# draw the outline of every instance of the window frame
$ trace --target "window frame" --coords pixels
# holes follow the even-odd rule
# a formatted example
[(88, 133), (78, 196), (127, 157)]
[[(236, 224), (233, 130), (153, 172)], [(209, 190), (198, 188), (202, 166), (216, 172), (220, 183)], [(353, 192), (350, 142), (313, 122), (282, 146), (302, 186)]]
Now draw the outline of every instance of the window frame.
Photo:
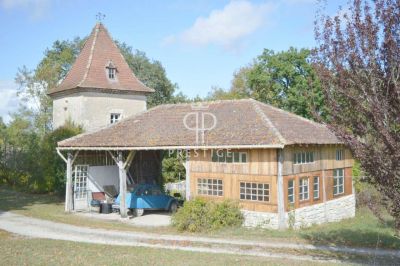
[[(315, 199), (319, 199), (320, 197), (320, 177), (318, 176), (314, 176), (313, 179), (313, 197), (314, 201)], [(316, 197), (316, 193), (317, 191), (317, 195)], [(317, 185), (317, 190), (316, 188)], [(316, 181), (318, 182), (315, 182)]]
[(315, 163), (315, 152), (313, 151), (301, 151), (299, 152), (294, 152), (293, 160), (293, 164), (295, 165), (308, 164)]
[(117, 79), (116, 78), (116, 68), (112, 67), (108, 67), (107, 70), (108, 68), (108, 79), (113, 80)]
[[(345, 175), (344, 168), (338, 168), (333, 170), (333, 195), (335, 196), (340, 195), (345, 193), (345, 187), (344, 183)], [(342, 188), (341, 191), (340, 193), (340, 188)], [(338, 174), (341, 172), (341, 175)], [(341, 184), (340, 182), (341, 179)]]
[(197, 185), (196, 183), (197, 194), (203, 196), (210, 196), (223, 197), (224, 195), (223, 179), (213, 178), (197, 178)]
[[(263, 202), (270, 202), (270, 184), (268, 183), (252, 182), (244, 181), (240, 181), (239, 184), (239, 199), (242, 201)], [(263, 194), (260, 194), (260, 190), (261, 192)], [(243, 193), (242, 191), (243, 188)], [(260, 199), (261, 196), (261, 201)]]
[[(296, 202), (295, 191), (295, 179), (290, 179), (288, 180), (287, 193), (287, 197), (288, 195), (287, 199), (289, 204), (294, 204)], [(288, 192), (291, 190), (292, 190), (292, 193)], [(291, 202), (290, 197), (292, 197), (292, 201)], [(290, 183), (292, 183), (291, 187), (290, 184)]]
[(79, 200), (80, 199), (84, 199), (87, 197), (89, 173), (89, 165), (85, 164), (77, 164), (79, 165), (75, 165), (74, 176), (74, 198)]
[(336, 149), (336, 154), (335, 158), (336, 156), (336, 161), (340, 161), (344, 160), (344, 150), (342, 149)]
[[(248, 152), (240, 151), (231, 151), (229, 152), (230, 156), (228, 156), (228, 152), (226, 151), (219, 152), (215, 150), (211, 150), (211, 160), (212, 162), (223, 163), (240, 163), (240, 164), (244, 163), (248, 163)], [(235, 160), (238, 159), (238, 161)]]
[[(300, 178), (299, 179), (299, 201), (306, 201), (310, 199), (309, 195), (310, 193), (309, 188), (309, 184), (310, 178), (308, 177), (302, 177)], [(307, 180), (307, 183), (305, 184), (302, 182), (305, 180)], [(307, 197), (304, 196), (306, 195)], [(306, 187), (306, 191), (305, 189)]]
[[(112, 112), (114, 113), (110, 113), (110, 124), (114, 124), (120, 121), (122, 117), (122, 114), (120, 113)], [(114, 117), (117, 116), (117, 118)]]

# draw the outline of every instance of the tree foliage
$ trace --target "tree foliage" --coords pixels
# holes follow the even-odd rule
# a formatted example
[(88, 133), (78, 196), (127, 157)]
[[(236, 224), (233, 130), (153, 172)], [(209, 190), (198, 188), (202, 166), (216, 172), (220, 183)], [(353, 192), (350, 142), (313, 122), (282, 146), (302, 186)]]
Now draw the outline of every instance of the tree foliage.
[(15, 80), (19, 87), (18, 93), (22, 102), (18, 115), (33, 122), (34, 129), (38, 134), (42, 136), (51, 129), (51, 115), (52, 117), (51, 99), (47, 96), (47, 92), (54, 87), (65, 77), (83, 46), (84, 41), (80, 38), (76, 38), (72, 41), (55, 41), (50, 49), (45, 50), (44, 57), (33, 71), (24, 66), (19, 69)]
[(309, 61), (310, 51), (306, 49), (302, 49), (290, 48), (289, 50), (277, 53), (271, 50), (265, 49), (262, 55), (259, 56), (255, 63), (253, 68), (249, 73), (248, 82), (254, 98), (307, 118), (313, 118), (313, 112), (325, 114), (323, 97), (319, 82), (312, 66)]
[(55, 192), (62, 195), (65, 191), (65, 184), (66, 180), (65, 173), (65, 163), (58, 155), (56, 151), (57, 146), (57, 142), (71, 137), (81, 133), (83, 129), (71, 123), (67, 123), (63, 126), (58, 128), (45, 136), (41, 144), (41, 150), (40, 165), (42, 169), (42, 173), (45, 186), (45, 191), (50, 191)]
[(382, 194), (390, 198), (391, 203), (387, 206), (396, 221), (396, 228), (400, 231), (400, 62), (400, 1), (388, 0), (351, 0), (349, 12), (340, 12), (334, 17), (320, 15), (316, 23), (316, 37), (318, 44), (314, 58), (318, 75), (321, 81), (324, 94), (330, 110), (329, 117), (330, 127), (351, 149), (371, 181), (375, 184)]
[(313, 118), (314, 111), (324, 118), (326, 113), (321, 87), (315, 72), (310, 62), (310, 51), (306, 49), (302, 49), (290, 48), (289, 50), (280, 52), (275, 52), (271, 50), (265, 49), (263, 53), (254, 60), (253, 64), (241, 68), (235, 73), (232, 81), (230, 91), (225, 91), (220, 88), (214, 88), (207, 98), (211, 100), (220, 99), (237, 99), (250, 97), (300, 115), (307, 118)]
[(160, 61), (154, 60), (149, 59), (144, 52), (137, 50), (133, 52), (132, 48), (125, 43), (117, 43), (123, 55), (129, 66), (135, 74), (137, 78), (147, 86), (155, 90), (155, 92), (149, 95), (147, 101), (149, 108), (160, 104), (174, 102), (174, 95), (177, 85), (172, 83), (167, 77), (165, 70)]
[[(52, 132), (52, 101), (47, 95), (48, 91), (58, 85), (67, 74), (81, 50), (86, 39), (76, 38), (71, 41), (55, 41), (50, 49), (46, 50), (42, 59), (34, 70), (30, 70), (24, 66), (17, 71), (16, 81), (19, 85), (18, 93), (22, 101), (18, 112), (13, 114), (11, 123), (7, 126), (0, 122), (1, 146), (1, 180), (10, 185), (36, 192), (60, 192), (64, 190), (65, 163), (58, 157), (55, 150), (57, 141), (70, 137), (79, 133), (81, 129), (68, 124)], [(149, 87), (155, 89), (155, 93), (148, 97), (148, 107), (168, 102), (186, 101), (188, 100), (182, 93), (174, 95), (177, 86), (167, 78), (165, 70), (159, 61), (150, 60), (142, 51), (133, 51), (131, 47), (123, 43), (116, 42), (128, 64), (138, 78)], [(171, 170), (180, 171), (174, 162), (175, 167)]]
[(175, 182), (180, 180), (184, 180), (186, 176), (185, 173), (185, 169), (183, 163), (185, 159), (177, 152), (175, 152), (171, 154), (167, 153), (164, 154), (164, 158), (162, 162), (162, 168), (163, 178), (165, 183), (171, 182)]

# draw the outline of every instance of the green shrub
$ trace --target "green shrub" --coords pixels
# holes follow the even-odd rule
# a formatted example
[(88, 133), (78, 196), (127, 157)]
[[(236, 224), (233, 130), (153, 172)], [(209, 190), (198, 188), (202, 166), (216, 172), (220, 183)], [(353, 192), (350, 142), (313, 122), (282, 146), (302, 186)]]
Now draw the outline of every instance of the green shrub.
[(172, 218), (172, 225), (180, 231), (198, 232), (202, 231), (215, 230), (225, 227), (241, 226), (244, 219), (237, 203), (227, 200), (218, 203), (209, 201), (199, 198), (185, 202), (184, 206), (175, 213)]

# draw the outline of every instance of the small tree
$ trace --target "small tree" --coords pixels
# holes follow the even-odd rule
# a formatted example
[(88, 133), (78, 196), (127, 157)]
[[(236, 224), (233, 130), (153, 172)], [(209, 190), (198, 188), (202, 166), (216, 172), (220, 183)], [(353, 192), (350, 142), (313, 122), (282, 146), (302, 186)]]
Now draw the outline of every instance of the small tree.
[(318, 44), (314, 58), (317, 73), (321, 81), (327, 104), (330, 110), (329, 117), (330, 128), (351, 148), (355, 156), (368, 176), (370, 181), (375, 184), (379, 191), (391, 200), (387, 207), (395, 219), (395, 227), (400, 231), (400, 2), (393, 0), (352, 0), (348, 11), (340, 10), (336, 16), (332, 17), (320, 15), (316, 22), (316, 37)]
[(65, 164), (63, 160), (59, 157), (56, 151), (57, 143), (60, 141), (76, 135), (82, 132), (81, 128), (76, 126), (71, 123), (68, 123), (63, 126), (46, 135), (43, 140), (41, 149), (42, 153), (40, 163), (43, 173), (43, 177), (46, 187), (46, 192), (55, 192), (60, 194), (64, 193), (65, 189)]

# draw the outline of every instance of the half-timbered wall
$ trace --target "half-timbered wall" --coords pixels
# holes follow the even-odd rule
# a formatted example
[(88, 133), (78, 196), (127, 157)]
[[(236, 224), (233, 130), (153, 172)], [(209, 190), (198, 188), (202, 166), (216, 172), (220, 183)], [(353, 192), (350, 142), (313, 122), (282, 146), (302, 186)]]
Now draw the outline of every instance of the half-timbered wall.
[[(212, 162), (212, 155), (211, 150), (191, 152), (190, 161), (190, 180), (191, 196), (208, 198), (214, 200), (230, 199), (239, 200), (241, 207), (246, 210), (257, 211), (277, 212), (277, 149), (249, 149), (247, 150), (230, 150), (231, 152), (236, 151), (247, 152), (247, 163), (230, 163)], [(305, 146), (286, 146), (284, 150), (284, 161), (283, 166), (285, 210), (289, 211), (288, 194), (288, 180), (294, 179), (295, 183), (295, 203), (290, 208), (299, 208), (319, 203), (344, 196), (352, 194), (352, 171), (353, 159), (350, 151), (343, 146), (339, 145), (309, 145)], [(252, 182), (260, 184), (269, 184), (269, 202), (245, 200), (240, 200), (240, 182)], [(221, 179), (223, 183), (223, 196), (212, 195), (211, 196), (199, 194), (198, 187), (199, 179)], [(344, 168), (344, 193), (337, 195), (333, 195), (333, 169), (339, 169)], [(308, 152), (314, 153), (314, 162), (303, 164), (295, 164), (293, 161), (295, 152)], [(309, 177), (309, 183), (308, 187), (309, 199), (300, 201), (299, 196), (299, 182), (301, 177)], [(319, 197), (314, 199), (313, 180), (314, 176), (319, 178)], [(336, 149), (343, 149), (343, 160), (336, 160)]]
[[(295, 146), (286, 146), (284, 150), (283, 176), (317, 171), (324, 169), (332, 169), (352, 167), (353, 163), (351, 152), (343, 146), (339, 145), (311, 145), (303, 146), (297, 145)], [(295, 152), (314, 152), (314, 162), (305, 164), (295, 164), (293, 161)], [(343, 160), (337, 161), (336, 158), (336, 150), (341, 148), (344, 152)]]
[[(243, 209), (254, 211), (260, 211), (277, 212), (277, 196), (276, 192), (277, 160), (275, 149), (255, 149), (251, 150), (228, 150), (232, 152), (238, 151), (247, 153), (247, 162), (243, 163), (228, 163), (212, 162), (211, 154), (211, 150), (191, 152), (190, 161), (190, 183), (192, 197), (202, 197), (214, 200), (230, 199), (239, 200), (240, 204)], [(248, 182), (260, 184), (269, 184), (269, 201), (240, 200), (240, 182)], [(199, 179), (221, 179), (223, 183), (223, 196), (213, 196), (199, 195), (197, 190)]]

